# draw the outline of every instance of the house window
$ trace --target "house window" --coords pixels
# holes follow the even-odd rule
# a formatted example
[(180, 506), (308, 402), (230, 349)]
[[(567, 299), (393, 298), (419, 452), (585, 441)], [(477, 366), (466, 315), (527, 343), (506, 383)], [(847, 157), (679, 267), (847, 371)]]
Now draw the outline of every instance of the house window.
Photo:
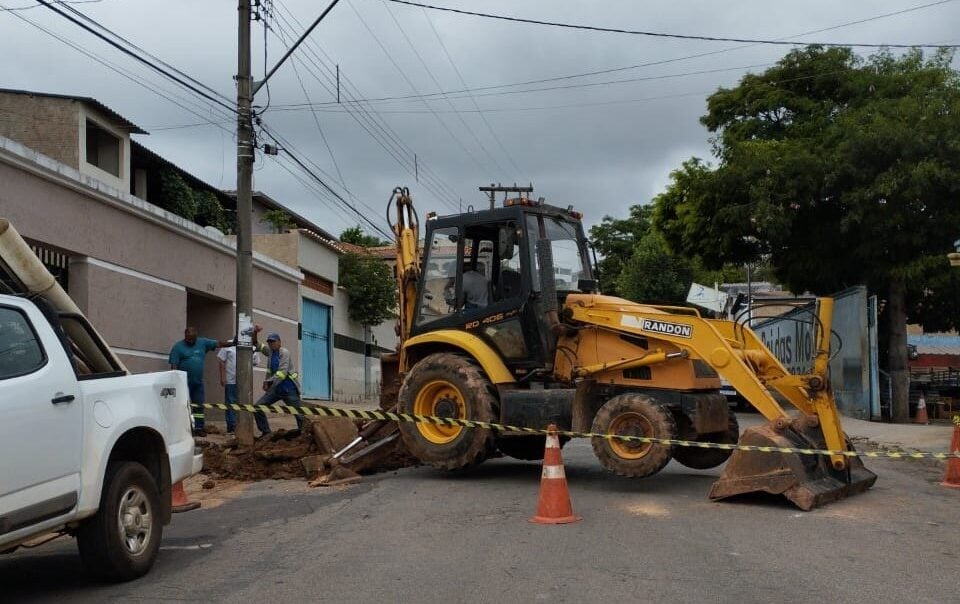
[(86, 162), (101, 169), (115, 176), (120, 176), (120, 160), (121, 140), (117, 137), (91, 120), (86, 120)]

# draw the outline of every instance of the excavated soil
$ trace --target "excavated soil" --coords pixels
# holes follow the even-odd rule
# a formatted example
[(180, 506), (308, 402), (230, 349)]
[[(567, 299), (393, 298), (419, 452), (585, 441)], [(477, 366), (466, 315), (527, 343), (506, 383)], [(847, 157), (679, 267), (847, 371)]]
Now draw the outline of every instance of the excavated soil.
[[(269, 437), (256, 440), (252, 448), (239, 447), (235, 439), (215, 436), (197, 440), (202, 449), (204, 464), (203, 473), (213, 478), (246, 481), (269, 479), (312, 479), (317, 477), (305, 469), (312, 466), (310, 462), (319, 455), (332, 453), (326, 446), (318, 445), (315, 435), (316, 430), (301, 431), (297, 429), (289, 430), (275, 430)], [(348, 467), (362, 474), (375, 474), (415, 465), (418, 461), (407, 452), (400, 439), (365, 458), (358, 459), (357, 463)], [(355, 453), (359, 448), (350, 452)]]

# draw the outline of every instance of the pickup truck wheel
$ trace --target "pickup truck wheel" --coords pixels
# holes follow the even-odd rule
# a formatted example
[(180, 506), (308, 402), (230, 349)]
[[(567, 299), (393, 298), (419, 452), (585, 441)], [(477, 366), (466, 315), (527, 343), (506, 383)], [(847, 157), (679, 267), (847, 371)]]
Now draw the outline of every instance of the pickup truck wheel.
[[(628, 393), (613, 397), (600, 408), (593, 421), (592, 432), (596, 434), (641, 437), (676, 440), (676, 425), (672, 413), (648, 395)], [(606, 469), (621, 476), (641, 478), (656, 474), (668, 464), (672, 456), (673, 448), (670, 444), (649, 443), (613, 439), (596, 436), (591, 439), (595, 455)]]
[(84, 566), (100, 579), (116, 582), (129, 581), (147, 573), (155, 561), (162, 536), (159, 490), (152, 475), (140, 463), (124, 461), (109, 463), (107, 470), (99, 508), (96, 515), (83, 522), (77, 534), (78, 547)]

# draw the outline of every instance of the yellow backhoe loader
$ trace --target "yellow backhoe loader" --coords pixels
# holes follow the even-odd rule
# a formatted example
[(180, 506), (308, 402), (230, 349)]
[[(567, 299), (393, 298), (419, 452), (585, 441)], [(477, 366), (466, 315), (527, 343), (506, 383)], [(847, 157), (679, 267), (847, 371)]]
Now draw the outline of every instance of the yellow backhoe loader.
[[(399, 290), (398, 351), (382, 358), (382, 406), (418, 415), (468, 419), (541, 429), (554, 422), (561, 430), (782, 448), (852, 450), (843, 432), (828, 378), (832, 299), (819, 299), (815, 367), (810, 375), (791, 375), (747, 326), (729, 321), (707, 319), (691, 308), (646, 305), (599, 294), (579, 213), (523, 197), (505, 200), (502, 207), (442, 217), (428, 214), (422, 251), (419, 220), (407, 188), (395, 189), (388, 210), (397, 245), (396, 272)], [(644, 477), (657, 473), (672, 459), (691, 468), (706, 469), (729, 462), (709, 494), (713, 500), (758, 491), (785, 496), (804, 510), (868, 489), (877, 479), (857, 457), (744, 451), (678, 446), (594, 437), (592, 446), (603, 467), (621, 476)], [(423, 462), (445, 470), (460, 470), (482, 462), (497, 451), (521, 459), (541, 459), (544, 436), (430, 423), (400, 423), (402, 437), (409, 450)], [(766, 425), (741, 431), (720, 389), (720, 375), (769, 421)], [(796, 410), (789, 415), (781, 403), (789, 403)]]

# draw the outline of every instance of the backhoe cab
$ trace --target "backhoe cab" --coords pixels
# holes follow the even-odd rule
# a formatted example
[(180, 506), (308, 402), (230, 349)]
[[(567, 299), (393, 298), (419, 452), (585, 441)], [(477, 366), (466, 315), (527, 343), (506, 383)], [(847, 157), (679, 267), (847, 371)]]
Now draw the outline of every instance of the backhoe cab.
[[(821, 301), (817, 357), (813, 375), (793, 377), (746, 326), (702, 318), (694, 309), (645, 305), (598, 294), (579, 213), (522, 197), (505, 201), (503, 207), (443, 217), (428, 216), (423, 251), (419, 249), (419, 222), (407, 189), (396, 189), (391, 201), (396, 211), (397, 269), (400, 303), (398, 354), (383, 359), (384, 404), (415, 415), (468, 419), (541, 429), (554, 422), (561, 430), (733, 444), (741, 437), (737, 421), (719, 390), (721, 373), (771, 423), (744, 431), (741, 443), (761, 446), (848, 450), (827, 378), (832, 300)], [(871, 487), (876, 477), (855, 457), (736, 451), (710, 495), (715, 499), (756, 491), (783, 494), (804, 510)], [(540, 459), (543, 454), (544, 436), (425, 423), (400, 423), (405, 445), (423, 462), (451, 471), (479, 464), (496, 451), (521, 459)], [(732, 456), (728, 449), (685, 447), (593, 437), (594, 454), (607, 469), (622, 476), (645, 477), (660, 471), (672, 458), (689, 467), (703, 469), (718, 466)], [(773, 396), (773, 390), (799, 410), (795, 418), (787, 414)]]

